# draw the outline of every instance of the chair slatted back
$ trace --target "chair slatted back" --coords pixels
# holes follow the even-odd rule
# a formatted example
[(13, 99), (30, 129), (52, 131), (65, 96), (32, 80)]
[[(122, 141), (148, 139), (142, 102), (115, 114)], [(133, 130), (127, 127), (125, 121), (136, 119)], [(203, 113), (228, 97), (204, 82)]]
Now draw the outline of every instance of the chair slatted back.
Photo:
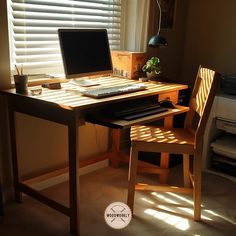
[(189, 107), (190, 109), (186, 116), (185, 121), (185, 128), (186, 128), (197, 134), (202, 139), (208, 117), (210, 113), (211, 107), (213, 103), (216, 92), (219, 84), (220, 78), (220, 74), (214, 71), (200, 66), (198, 71), (197, 76), (192, 94), (190, 100)]

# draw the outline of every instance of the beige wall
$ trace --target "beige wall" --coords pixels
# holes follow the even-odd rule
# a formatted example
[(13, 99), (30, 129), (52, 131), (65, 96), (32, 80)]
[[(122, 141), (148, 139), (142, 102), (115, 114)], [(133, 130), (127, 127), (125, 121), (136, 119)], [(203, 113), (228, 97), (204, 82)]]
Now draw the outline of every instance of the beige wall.
[(197, 69), (200, 64), (214, 69), (223, 74), (236, 73), (236, 29), (235, 25), (236, 19), (236, 0), (228, 0), (224, 1), (220, 0), (189, 0), (186, 29), (186, 41), (184, 47), (184, 53), (182, 82), (192, 85), (194, 80)]
[[(63, 167), (68, 164), (68, 150), (67, 127), (63, 125), (33, 117), (19, 113), (16, 113), (16, 121), (15, 119), (16, 129), (17, 149), (19, 168), (22, 177), (32, 177), (41, 174), (46, 173), (47, 171)], [(104, 127), (87, 123), (85, 125), (79, 127), (79, 156), (80, 160), (88, 158), (97, 154), (106, 152), (108, 148), (108, 129)], [(7, 187), (11, 185), (11, 163), (8, 146), (9, 146), (8, 140), (9, 140), (7, 129), (3, 128), (0, 142), (5, 144), (1, 146), (0, 152), (1, 150), (2, 176), (4, 186)]]
[[(162, 29), (160, 33), (162, 35), (167, 39), (168, 46), (164, 48), (148, 48), (148, 53), (149, 57), (156, 56), (160, 57), (163, 75), (174, 81), (178, 82), (180, 81), (181, 69), (182, 64), (185, 35), (186, 9), (187, 11), (187, 0), (176, 0), (175, 19), (174, 25), (173, 29)], [(149, 27), (149, 35), (148, 40), (153, 35), (157, 34), (157, 25), (159, 13), (156, 2), (156, 0), (151, 0), (150, 4), (151, 6), (150, 10)]]
[[(19, 158), (19, 164), (22, 176), (33, 176), (37, 174), (45, 173), (45, 171), (55, 168), (63, 167), (67, 164), (68, 158), (68, 150), (67, 127), (59, 124), (19, 113), (16, 113), (16, 120), (17, 150)], [(107, 150), (108, 144), (108, 130), (104, 127), (91, 124), (86, 124), (86, 125), (79, 127), (79, 154), (80, 160), (94, 156), (98, 153), (103, 153)]]

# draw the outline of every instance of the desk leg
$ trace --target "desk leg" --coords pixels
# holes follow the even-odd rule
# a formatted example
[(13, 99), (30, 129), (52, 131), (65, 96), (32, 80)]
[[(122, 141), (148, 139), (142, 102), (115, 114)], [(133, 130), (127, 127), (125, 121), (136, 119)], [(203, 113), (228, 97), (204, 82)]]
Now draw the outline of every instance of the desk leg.
[(9, 109), (9, 120), (10, 132), (11, 150), (12, 159), (13, 175), (14, 186), (15, 196), (15, 200), (18, 202), (22, 202), (22, 194), (20, 191), (19, 185), (20, 181), (20, 177), (18, 169), (17, 151), (16, 146), (16, 141), (15, 122), (15, 114), (13, 110), (10, 108), (12, 107), (10, 104)]
[(78, 119), (77, 114), (75, 114), (69, 122), (68, 127), (68, 131), (69, 153), (69, 183), (70, 205), (70, 232), (76, 235), (79, 235), (79, 229), (80, 231), (79, 222), (79, 176), (78, 172), (79, 168), (78, 150)]
[(120, 142), (121, 130), (119, 129), (112, 129), (112, 150), (111, 165), (112, 167), (117, 168), (119, 165), (120, 159), (119, 161), (120, 157)]
[[(160, 166), (161, 168), (166, 169), (168, 170), (169, 166), (169, 153), (165, 153), (163, 152), (161, 153)], [(173, 126), (173, 116), (169, 116), (164, 119), (164, 126), (165, 128), (169, 128)], [(168, 171), (165, 173), (161, 173), (159, 176), (159, 182), (162, 184), (166, 184), (168, 179)]]

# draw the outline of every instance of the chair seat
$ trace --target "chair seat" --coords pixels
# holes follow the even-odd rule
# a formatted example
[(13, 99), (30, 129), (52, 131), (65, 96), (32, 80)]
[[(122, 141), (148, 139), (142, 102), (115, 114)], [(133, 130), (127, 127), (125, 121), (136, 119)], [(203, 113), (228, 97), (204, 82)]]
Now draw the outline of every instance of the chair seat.
[[(131, 129), (130, 135), (132, 143), (133, 142), (145, 142), (146, 145), (150, 144), (155, 143), (155, 146), (158, 143), (162, 145), (159, 145), (160, 151), (167, 151), (171, 152), (169, 143), (170, 144), (172, 144), (171, 149), (173, 149), (174, 154), (175, 153), (184, 153), (184, 149), (188, 151), (188, 153), (193, 153), (194, 151), (194, 146), (195, 138), (194, 134), (187, 130), (182, 128), (166, 128), (154, 126), (144, 125), (139, 125), (135, 126), (132, 126)], [(169, 149), (165, 150), (165, 145), (167, 149), (168, 148)]]

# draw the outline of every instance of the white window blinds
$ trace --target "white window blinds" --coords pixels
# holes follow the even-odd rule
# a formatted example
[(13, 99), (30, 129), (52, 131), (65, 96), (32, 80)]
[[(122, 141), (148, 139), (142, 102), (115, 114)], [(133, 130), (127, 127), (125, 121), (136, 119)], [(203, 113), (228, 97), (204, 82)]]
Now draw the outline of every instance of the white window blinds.
[(111, 49), (120, 49), (121, 15), (121, 0), (89, 0), (85, 1), (59, 0), (9, 0), (9, 28), (11, 56), (11, 67), (14, 71), (14, 65), (23, 65), (24, 72), (28, 74), (41, 73), (58, 73), (63, 72), (62, 64), (57, 32), (58, 28), (68, 28), (72, 27), (81, 28), (106, 28), (108, 31)]

